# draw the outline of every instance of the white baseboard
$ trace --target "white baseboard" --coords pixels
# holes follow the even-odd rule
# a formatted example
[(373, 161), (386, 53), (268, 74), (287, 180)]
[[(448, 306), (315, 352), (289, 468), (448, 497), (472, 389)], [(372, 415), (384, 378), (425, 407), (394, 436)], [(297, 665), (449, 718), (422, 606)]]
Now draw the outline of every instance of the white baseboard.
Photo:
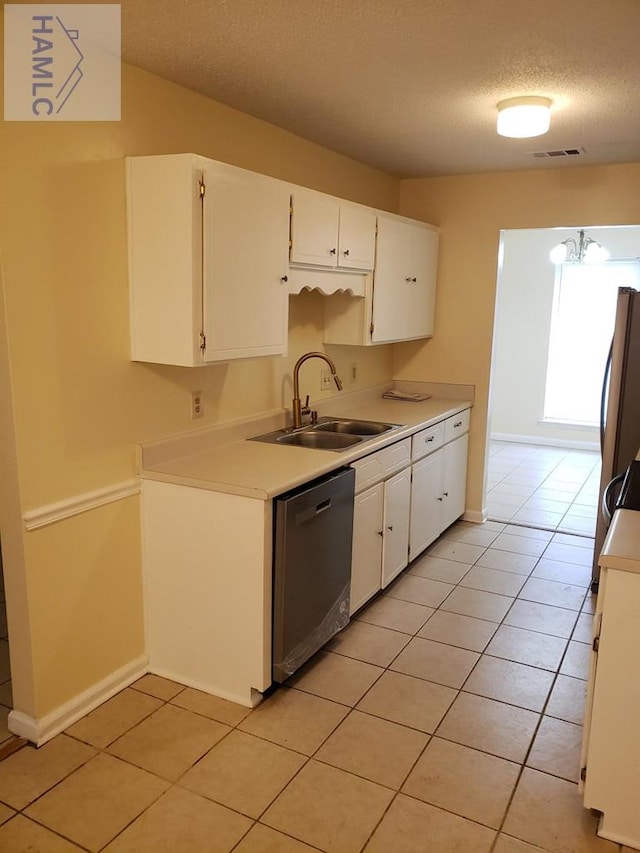
[(468, 510), (463, 514), (462, 519), (464, 521), (481, 524), (487, 520), (487, 513), (486, 508), (480, 511)]
[(210, 685), (193, 679), (187, 678), (182, 674), (177, 673), (168, 668), (149, 665), (148, 671), (153, 674), (217, 697), (249, 708), (253, 708), (262, 701), (262, 694), (251, 688), (249, 694), (221, 690), (217, 689), (213, 691)]
[(148, 672), (148, 659), (146, 655), (136, 659), (113, 673), (63, 705), (41, 718), (31, 717), (19, 711), (13, 710), (9, 713), (8, 727), (11, 732), (32, 742), (37, 746), (42, 745)]
[(497, 433), (493, 433), (489, 436), (491, 441), (501, 441), (515, 443), (521, 443), (572, 449), (594, 451), (599, 451), (599, 446), (598, 442), (586, 441), (575, 441), (571, 440), (538, 436), (531, 436)]

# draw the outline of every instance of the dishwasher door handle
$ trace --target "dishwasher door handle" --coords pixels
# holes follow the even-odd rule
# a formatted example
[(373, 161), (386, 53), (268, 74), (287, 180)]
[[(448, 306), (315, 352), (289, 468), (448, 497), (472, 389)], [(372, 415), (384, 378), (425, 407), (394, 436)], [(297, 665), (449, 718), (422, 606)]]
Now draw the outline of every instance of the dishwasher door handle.
[(326, 500), (322, 502), (317, 505), (315, 511), (315, 515), (318, 515), (323, 512), (331, 508), (332, 502), (331, 498), (327, 498)]

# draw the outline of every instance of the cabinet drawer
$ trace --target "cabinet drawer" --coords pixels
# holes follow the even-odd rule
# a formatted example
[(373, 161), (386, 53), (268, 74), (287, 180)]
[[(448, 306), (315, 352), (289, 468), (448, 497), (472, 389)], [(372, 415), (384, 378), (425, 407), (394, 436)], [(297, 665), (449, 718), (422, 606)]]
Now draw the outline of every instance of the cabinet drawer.
[(470, 410), (467, 409), (449, 418), (444, 421), (444, 440), (446, 444), (459, 436), (469, 431), (470, 417)]
[(354, 461), (351, 465), (356, 472), (355, 488), (357, 492), (380, 481), (409, 464), (411, 460), (411, 438), (409, 437), (367, 456)]
[(442, 446), (444, 442), (444, 422), (441, 422), (412, 435), (412, 449), (411, 460), (414, 462), (422, 458)]

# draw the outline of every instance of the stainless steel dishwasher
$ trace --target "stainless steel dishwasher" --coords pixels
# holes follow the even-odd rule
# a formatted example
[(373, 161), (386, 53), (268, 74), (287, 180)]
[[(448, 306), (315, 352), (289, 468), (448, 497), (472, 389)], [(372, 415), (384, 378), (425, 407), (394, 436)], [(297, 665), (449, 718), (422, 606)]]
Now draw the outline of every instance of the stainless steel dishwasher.
[(319, 648), (349, 622), (349, 612), (355, 471), (346, 467), (275, 499), (274, 571), (273, 584), (273, 640), (272, 677), (275, 682), (283, 682), (314, 654)]

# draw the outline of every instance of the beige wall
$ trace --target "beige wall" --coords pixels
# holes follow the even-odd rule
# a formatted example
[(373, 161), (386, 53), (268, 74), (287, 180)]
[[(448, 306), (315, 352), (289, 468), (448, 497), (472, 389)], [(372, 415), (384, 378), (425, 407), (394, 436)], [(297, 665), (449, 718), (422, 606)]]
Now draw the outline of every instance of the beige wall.
[[(123, 69), (123, 117), (121, 123), (4, 123), (0, 145), (1, 186), (0, 245), (6, 321), (0, 352), (3, 408), (0, 454), (2, 487), (1, 513), (16, 709), (39, 718), (143, 653), (140, 559), (137, 497), (24, 534), (21, 513), (134, 477), (135, 443), (279, 407), (289, 398), (291, 365), (304, 350), (323, 348), (316, 293), (292, 297), (289, 357), (256, 359), (192, 370), (131, 363), (128, 356), (128, 312), (124, 156), (140, 154), (194, 152), (385, 209), (397, 209), (397, 180), (127, 65)], [(391, 347), (358, 350), (358, 388), (392, 377)], [(203, 389), (205, 417), (194, 423), (190, 418), (190, 390)], [(308, 366), (302, 376), (304, 393), (319, 397), (319, 368)], [(343, 372), (354, 358), (350, 350), (330, 348)]]
[(470, 510), (481, 511), (484, 497), (484, 474), (490, 369), (495, 301), (498, 251), (501, 229), (544, 228), (553, 226), (639, 224), (640, 220), (640, 163), (619, 166), (591, 167), (407, 180), (401, 182), (400, 212), (441, 226), (441, 235), (435, 334), (430, 341), (396, 345), (394, 356), (396, 377), (409, 379), (428, 377), (434, 381), (471, 383), (476, 385), (476, 403), (472, 419), (467, 505)]

